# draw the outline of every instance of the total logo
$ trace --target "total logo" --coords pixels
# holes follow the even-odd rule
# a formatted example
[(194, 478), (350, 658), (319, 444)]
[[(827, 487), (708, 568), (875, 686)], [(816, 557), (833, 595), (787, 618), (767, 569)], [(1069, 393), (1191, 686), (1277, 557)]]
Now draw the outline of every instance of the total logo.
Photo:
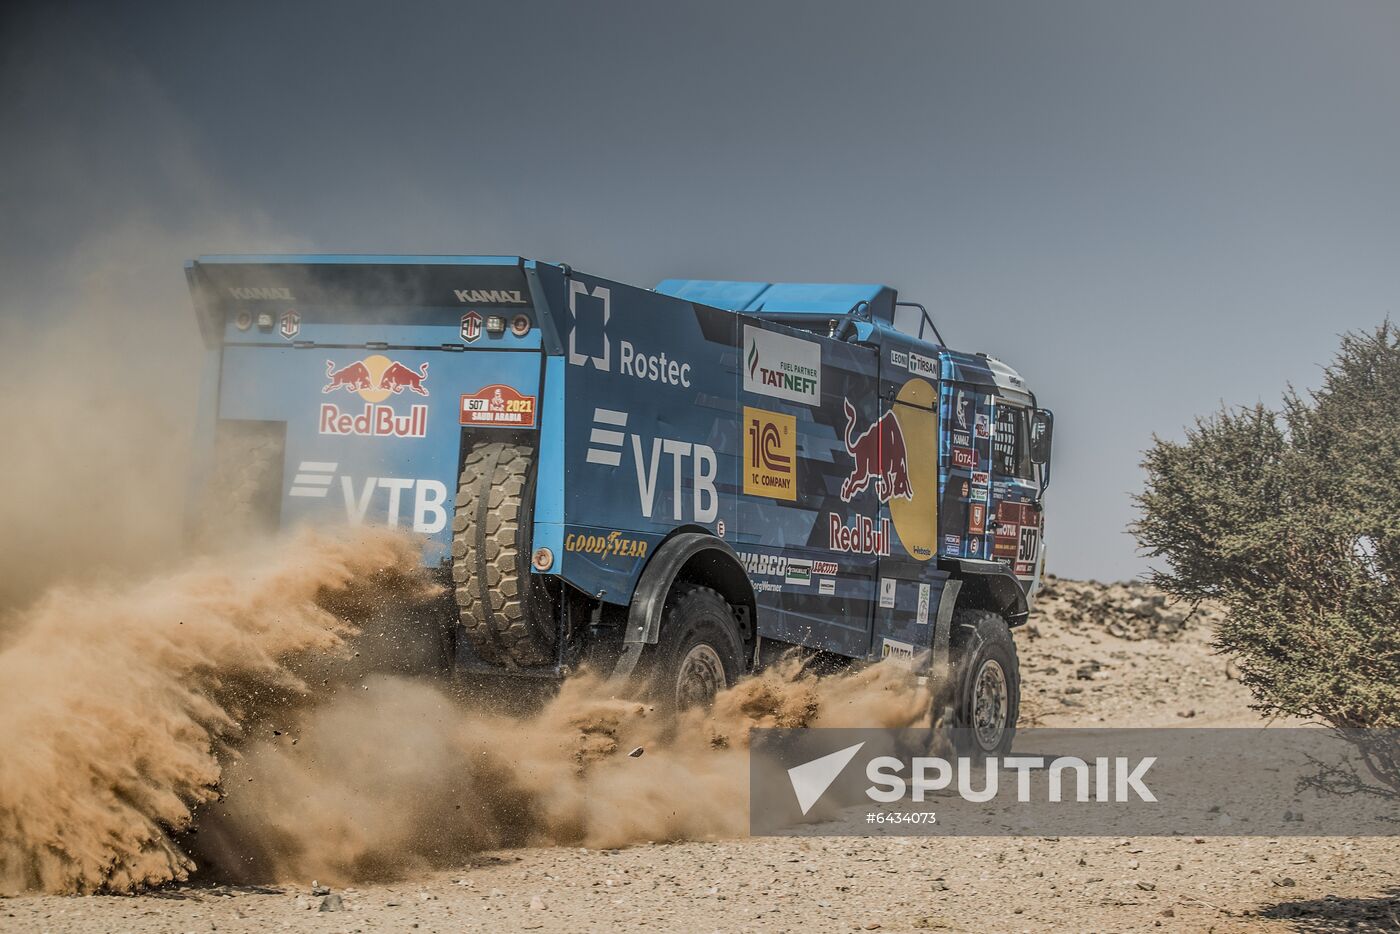
[(373, 355), (338, 368), (333, 360), (326, 360), (326, 384), (322, 389), (323, 395), (342, 391), (360, 396), (366, 403), (359, 411), (343, 410), (335, 403), (322, 403), (317, 428), (320, 434), (380, 437), (422, 438), (426, 436), (428, 405), (414, 404), (407, 415), (399, 415), (392, 406), (379, 404), (390, 397), (408, 391), (415, 395), (427, 397), (430, 393), (426, 386), (429, 364), (424, 361), (416, 371), (409, 366), (381, 355)]
[[(613, 372), (611, 344), (607, 329), (611, 313), (610, 287), (596, 286), (591, 289), (583, 282), (570, 280), (569, 307), (573, 324), (569, 337), (568, 358), (571, 366), (590, 366), (604, 372)], [(621, 340), (618, 349), (618, 373), (637, 379), (662, 385), (690, 388), (692, 384), (692, 366), (665, 353), (651, 354), (639, 351), (630, 341)], [(595, 300), (601, 314), (599, 325), (595, 328), (590, 320), (587, 328), (579, 328), (583, 314), (579, 304), (579, 298)], [(583, 353), (578, 350), (580, 330), (597, 338), (593, 343), (593, 349), (601, 349), (599, 354)]]
[[(412, 531), (430, 535), (442, 531), (447, 525), (447, 489), (445, 484), (435, 480), (387, 477), (366, 477), (361, 482), (348, 475), (340, 475), (339, 489), (348, 521), (356, 525), (364, 524), (373, 515), (376, 519), (381, 516), (389, 527), (400, 527), (407, 500), (412, 499)], [(301, 461), (288, 495), (294, 498), (324, 499), (329, 497), (337, 478), (338, 462)]]
[[(629, 449), (633, 456), (640, 510), (643, 517), (652, 518), (659, 485), (670, 487), (673, 520), (686, 519), (687, 505), (694, 522), (709, 524), (717, 518), (719, 506), (716, 484), (717, 458), (714, 449), (708, 445), (677, 439), (645, 436), (626, 432), (630, 413), (595, 407), (593, 423), (586, 459), (589, 464), (618, 467)], [(685, 497), (683, 479), (689, 474), (692, 496)], [(662, 470), (662, 461), (669, 461), (668, 469)]]

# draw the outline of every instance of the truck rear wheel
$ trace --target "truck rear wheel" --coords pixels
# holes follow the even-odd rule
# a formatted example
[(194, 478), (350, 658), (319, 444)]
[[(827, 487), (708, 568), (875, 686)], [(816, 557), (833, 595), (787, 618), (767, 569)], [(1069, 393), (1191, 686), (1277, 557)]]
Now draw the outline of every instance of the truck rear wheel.
[(707, 587), (683, 583), (676, 585), (663, 615), (659, 642), (651, 648), (650, 693), (660, 708), (676, 711), (712, 704), (717, 693), (734, 684), (743, 672), (743, 646), (732, 607), (719, 593)]
[(960, 738), (965, 738), (971, 751), (989, 755), (1002, 755), (1010, 749), (1019, 713), (1020, 691), (1019, 664), (1016, 648), (1005, 620), (996, 613), (986, 610), (958, 610), (954, 612), (952, 640), (956, 660), (953, 726), (959, 730)]
[(530, 446), (495, 441), (474, 444), (467, 455), (460, 478), (453, 525), (452, 570), (462, 630), (478, 654), (485, 662), (519, 668), (549, 664), (555, 660), (556, 630), (543, 585), (532, 576), (530, 566), (530, 539), (535, 480)]

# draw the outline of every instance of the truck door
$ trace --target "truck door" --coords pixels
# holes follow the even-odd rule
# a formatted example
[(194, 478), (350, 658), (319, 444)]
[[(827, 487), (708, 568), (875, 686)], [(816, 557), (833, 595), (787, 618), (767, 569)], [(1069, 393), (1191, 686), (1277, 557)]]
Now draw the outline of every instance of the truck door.
[(987, 526), (991, 508), (991, 448), (992, 398), (985, 388), (962, 382), (948, 382), (943, 384), (943, 418), (942, 443), (945, 448), (946, 476), (939, 519), (940, 537), (940, 553), (953, 557), (984, 559), (988, 558)]
[(1017, 577), (1028, 583), (1034, 576), (1041, 546), (1042, 512), (1039, 502), (1039, 485), (1030, 456), (1029, 437), (1030, 408), (999, 396), (993, 399), (990, 447), (992, 481), (986, 537), (991, 540), (991, 557), (1010, 565)]

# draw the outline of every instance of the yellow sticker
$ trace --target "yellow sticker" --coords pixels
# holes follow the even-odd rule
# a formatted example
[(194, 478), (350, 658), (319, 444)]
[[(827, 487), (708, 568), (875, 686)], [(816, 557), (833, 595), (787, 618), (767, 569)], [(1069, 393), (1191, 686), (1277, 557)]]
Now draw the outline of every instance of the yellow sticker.
[(743, 462), (744, 494), (792, 501), (796, 501), (796, 420), (794, 416), (744, 406), (745, 432)]

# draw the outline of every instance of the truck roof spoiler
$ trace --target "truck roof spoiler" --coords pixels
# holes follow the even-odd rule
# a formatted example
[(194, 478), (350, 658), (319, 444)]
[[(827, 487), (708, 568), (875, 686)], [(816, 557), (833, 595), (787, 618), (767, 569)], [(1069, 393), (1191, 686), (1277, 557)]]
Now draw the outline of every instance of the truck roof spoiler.
[(784, 316), (843, 316), (862, 303), (866, 303), (874, 317), (892, 322), (898, 293), (890, 287), (878, 284), (805, 283), (768, 283), (718, 280), (668, 279), (656, 285), (655, 292), (726, 310), (780, 319)]

